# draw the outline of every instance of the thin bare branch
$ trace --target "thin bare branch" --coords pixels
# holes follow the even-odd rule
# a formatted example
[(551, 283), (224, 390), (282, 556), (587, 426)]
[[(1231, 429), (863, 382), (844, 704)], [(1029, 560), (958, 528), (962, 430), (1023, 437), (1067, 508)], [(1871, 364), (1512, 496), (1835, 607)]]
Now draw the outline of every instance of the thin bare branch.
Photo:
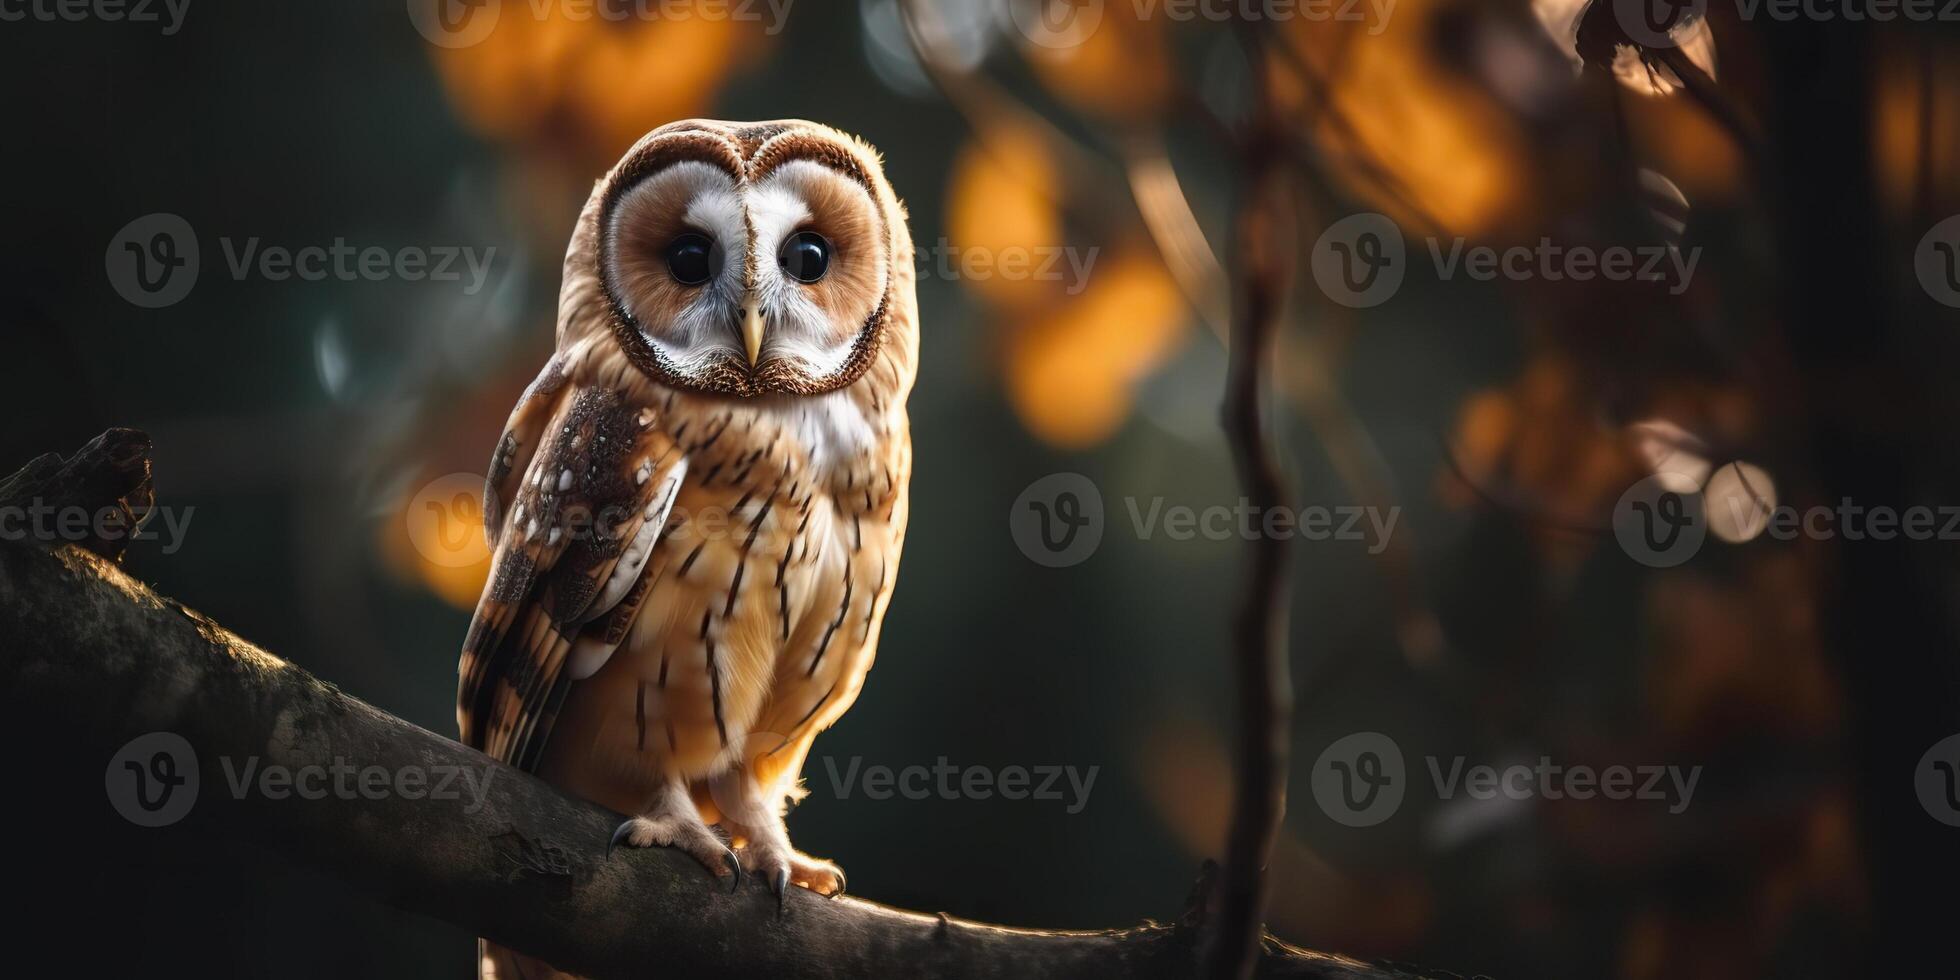
[[(1219, 880), (1205, 968), (1212, 980), (1242, 980), (1253, 973), (1268, 891), (1265, 872), (1284, 813), (1289, 758), (1293, 696), (1285, 637), (1286, 543), (1275, 535), (1259, 535), (1249, 541), (1246, 586), (1234, 624), (1232, 653), (1238, 688), (1238, 729), (1233, 752), (1236, 775), (1232, 816)], [(1271, 353), (1293, 263), (1282, 144), (1283, 126), (1262, 76), (1263, 44), (1247, 39), (1248, 56), (1254, 59), (1257, 107), (1240, 151), (1240, 205), (1235, 223), (1234, 306), (1223, 416), (1247, 504), (1257, 513), (1271, 513), (1286, 505), (1286, 492), (1270, 444), (1262, 408), (1262, 378)]]

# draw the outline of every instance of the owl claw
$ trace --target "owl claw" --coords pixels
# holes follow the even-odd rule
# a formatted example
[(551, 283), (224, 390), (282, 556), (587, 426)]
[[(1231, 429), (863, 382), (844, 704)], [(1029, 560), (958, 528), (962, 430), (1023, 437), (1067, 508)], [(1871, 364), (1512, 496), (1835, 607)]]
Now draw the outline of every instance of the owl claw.
[(623, 846), (637, 848), (656, 846), (677, 848), (695, 859), (715, 878), (731, 878), (731, 892), (739, 888), (743, 875), (741, 863), (735, 852), (703, 824), (670, 815), (652, 817), (642, 816), (629, 819), (616, 828), (607, 844), (606, 854), (608, 861), (616, 848)]
[(620, 842), (629, 836), (633, 829), (635, 820), (630, 818), (616, 828), (609, 839), (606, 849), (606, 857), (608, 861), (611, 855)]
[(778, 899), (778, 910), (779, 916), (784, 909), (790, 878), (790, 870), (786, 867), (778, 869), (773, 887), (775, 893)]

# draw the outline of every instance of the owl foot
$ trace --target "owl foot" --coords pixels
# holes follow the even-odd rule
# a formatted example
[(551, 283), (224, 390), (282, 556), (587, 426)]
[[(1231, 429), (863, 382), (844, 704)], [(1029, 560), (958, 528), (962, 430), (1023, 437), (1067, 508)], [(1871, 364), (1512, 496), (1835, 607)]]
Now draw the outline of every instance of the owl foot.
[(715, 778), (714, 793), (723, 806), (724, 825), (734, 837), (745, 842), (739, 851), (743, 868), (759, 876), (777, 897), (780, 912), (791, 883), (827, 897), (837, 897), (845, 891), (845, 875), (836, 864), (797, 852), (791, 846), (779, 807), (771, 802), (772, 793), (755, 783), (745, 771), (733, 769)]
[(637, 848), (656, 846), (677, 848), (692, 857), (717, 878), (732, 878), (731, 892), (740, 886), (743, 868), (735, 852), (696, 817), (690, 820), (686, 815), (667, 813), (630, 818), (617, 828), (608, 843), (607, 856), (619, 845)]
[(754, 842), (740, 850), (744, 867), (767, 882), (781, 907), (789, 885), (793, 884), (824, 896), (834, 898), (844, 894), (846, 883), (845, 873), (834, 863), (802, 854), (779, 842)]

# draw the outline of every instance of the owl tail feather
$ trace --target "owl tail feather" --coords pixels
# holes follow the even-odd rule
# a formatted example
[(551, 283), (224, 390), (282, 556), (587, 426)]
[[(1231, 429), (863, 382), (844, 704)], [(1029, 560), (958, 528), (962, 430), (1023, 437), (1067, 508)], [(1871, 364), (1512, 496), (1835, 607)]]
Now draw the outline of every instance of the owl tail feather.
[(479, 939), (479, 980), (585, 980), (577, 975), (560, 971), (539, 959)]

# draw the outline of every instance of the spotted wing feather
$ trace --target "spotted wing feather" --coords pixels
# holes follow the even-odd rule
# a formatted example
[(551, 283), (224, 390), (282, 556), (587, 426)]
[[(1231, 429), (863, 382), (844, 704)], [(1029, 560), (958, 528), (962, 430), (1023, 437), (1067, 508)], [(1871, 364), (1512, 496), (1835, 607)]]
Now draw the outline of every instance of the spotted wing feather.
[(618, 392), (607, 388), (571, 386), (557, 396), (527, 468), (511, 485), (509, 513), (500, 513), (491, 574), (467, 635), (459, 668), (458, 718), (463, 741), (522, 768), (534, 767), (576, 670), (565, 671), (569, 652), (584, 638), (614, 632), (612, 615), (633, 598), (633, 585), (667, 519), (684, 465), (678, 449), (656, 424), (654, 409), (628, 403)]

